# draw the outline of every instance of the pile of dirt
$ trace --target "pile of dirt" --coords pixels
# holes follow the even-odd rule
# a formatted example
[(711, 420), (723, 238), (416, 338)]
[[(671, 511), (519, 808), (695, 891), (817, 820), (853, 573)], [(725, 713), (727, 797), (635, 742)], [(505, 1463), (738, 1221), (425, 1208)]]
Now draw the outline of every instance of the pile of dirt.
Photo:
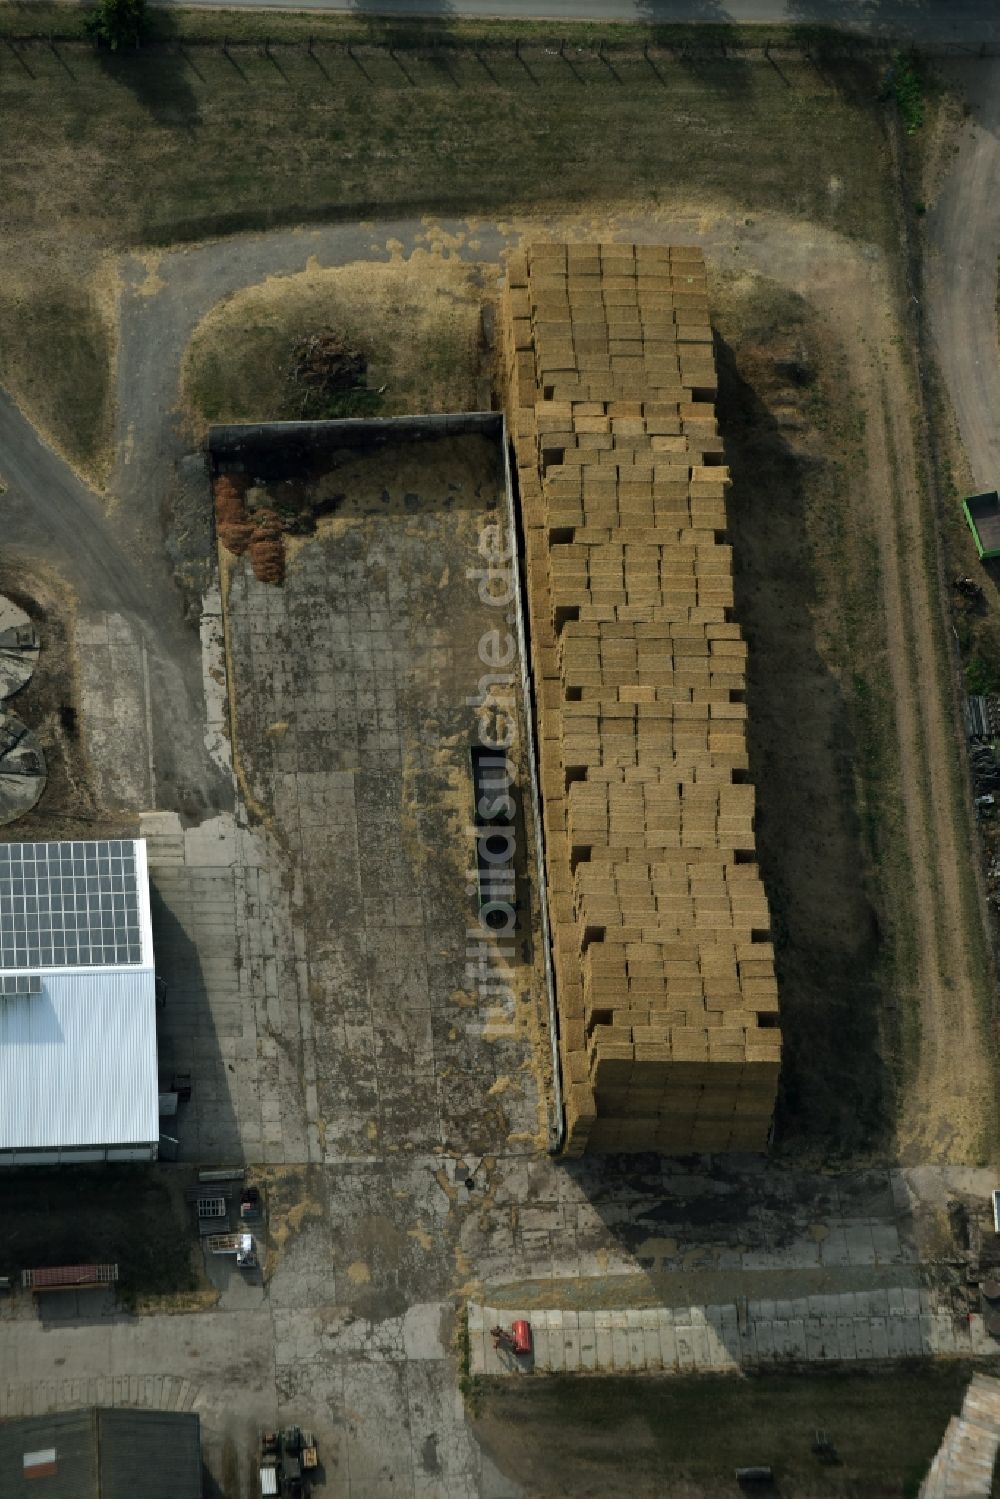
[(285, 573), (285, 559), (282, 522), (273, 510), (262, 508), (255, 513), (253, 532), (249, 546), (249, 555), (254, 574), (259, 581), (275, 584), (283, 583)]
[(228, 476), (218, 476), (214, 484), (214, 494), (217, 536), (221, 544), (235, 555), (242, 555), (249, 545), (253, 532), (253, 524), (249, 519), (246, 512), (243, 492)]
[(282, 521), (273, 510), (262, 508), (250, 516), (246, 510), (245, 488), (229, 476), (221, 475), (214, 480), (214, 496), (217, 534), (220, 543), (236, 557), (248, 553), (255, 577), (261, 582), (279, 584), (284, 581), (285, 565)]

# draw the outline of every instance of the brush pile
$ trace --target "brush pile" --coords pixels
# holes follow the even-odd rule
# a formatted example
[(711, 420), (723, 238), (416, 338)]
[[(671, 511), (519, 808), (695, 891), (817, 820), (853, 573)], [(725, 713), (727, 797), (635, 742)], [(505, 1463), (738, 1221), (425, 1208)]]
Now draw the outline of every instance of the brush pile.
[(342, 337), (332, 329), (325, 327), (298, 340), (293, 347), (289, 381), (301, 391), (300, 404), (304, 415), (325, 411), (330, 402), (365, 387), (368, 358), (358, 350), (348, 347)]

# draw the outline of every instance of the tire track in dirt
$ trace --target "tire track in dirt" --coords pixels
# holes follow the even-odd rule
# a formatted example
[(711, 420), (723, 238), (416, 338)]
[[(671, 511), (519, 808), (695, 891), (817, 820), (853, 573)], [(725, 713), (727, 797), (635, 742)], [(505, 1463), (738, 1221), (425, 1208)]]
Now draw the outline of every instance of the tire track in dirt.
[[(904, 1002), (917, 1009), (938, 1008), (941, 970), (933, 860), (925, 805), (915, 791), (924, 784), (919, 716), (910, 673), (907, 639), (910, 627), (904, 593), (901, 545), (894, 495), (894, 478), (890, 461), (886, 395), (858, 331), (848, 348), (848, 364), (855, 388), (864, 394), (866, 417), (865, 454), (879, 556), (889, 673), (891, 682), (898, 753), (898, 768), (906, 845), (913, 874), (911, 891), (913, 936), (916, 948), (916, 991), (903, 996)], [(933, 1067), (940, 1057), (936, 1049), (929, 1056), (924, 1047), (926, 1032), (921, 1014), (920, 1068)], [(908, 1124), (897, 1118), (897, 1132), (901, 1142), (913, 1132)], [(910, 1112), (908, 1096), (912, 1089), (901, 1089), (903, 1119)]]

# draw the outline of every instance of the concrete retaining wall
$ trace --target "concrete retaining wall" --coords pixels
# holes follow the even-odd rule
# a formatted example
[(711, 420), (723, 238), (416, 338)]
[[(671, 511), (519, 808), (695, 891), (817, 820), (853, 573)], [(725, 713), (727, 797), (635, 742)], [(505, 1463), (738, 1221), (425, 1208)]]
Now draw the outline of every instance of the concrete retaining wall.
[(210, 426), (207, 445), (213, 473), (238, 469), (264, 479), (277, 479), (300, 472), (334, 452), (346, 449), (371, 449), (394, 443), (433, 440), (456, 435), (479, 434), (500, 440), (502, 433), (501, 413), (477, 412), (331, 420), (218, 425)]

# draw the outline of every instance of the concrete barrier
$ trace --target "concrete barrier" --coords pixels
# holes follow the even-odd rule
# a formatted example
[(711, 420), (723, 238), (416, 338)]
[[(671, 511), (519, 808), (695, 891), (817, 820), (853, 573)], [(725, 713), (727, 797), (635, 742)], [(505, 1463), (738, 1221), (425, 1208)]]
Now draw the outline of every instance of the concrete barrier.
[(367, 450), (395, 443), (425, 441), (460, 435), (479, 434), (501, 440), (503, 416), (498, 412), (483, 412), (341, 419), (322, 421), (297, 421), (215, 425), (209, 428), (207, 445), (212, 473), (240, 470), (264, 479), (279, 479), (291, 473), (299, 474), (333, 452), (348, 449)]

